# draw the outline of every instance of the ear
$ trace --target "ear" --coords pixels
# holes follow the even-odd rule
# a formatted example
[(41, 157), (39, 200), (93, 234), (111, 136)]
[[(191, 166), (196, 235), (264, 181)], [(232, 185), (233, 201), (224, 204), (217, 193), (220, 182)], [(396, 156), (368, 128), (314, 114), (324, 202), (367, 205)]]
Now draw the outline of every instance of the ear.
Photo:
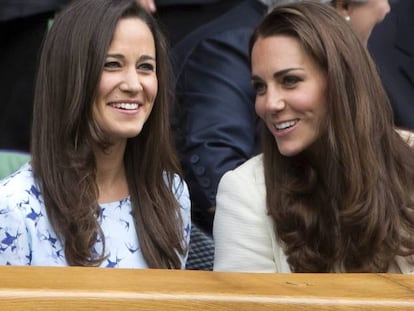
[(337, 12), (346, 19), (349, 19), (349, 14), (350, 14), (349, 10), (350, 4), (349, 6), (349, 1), (345, 0), (335, 0), (337, 1), (333, 1), (333, 5)]

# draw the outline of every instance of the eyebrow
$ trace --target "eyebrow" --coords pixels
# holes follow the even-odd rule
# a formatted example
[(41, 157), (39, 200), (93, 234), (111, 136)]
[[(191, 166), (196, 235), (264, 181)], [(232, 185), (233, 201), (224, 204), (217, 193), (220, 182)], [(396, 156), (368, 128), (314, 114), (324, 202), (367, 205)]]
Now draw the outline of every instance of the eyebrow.
[[(155, 61), (155, 58), (149, 55), (144, 54), (139, 57), (139, 61), (142, 61), (151, 60)], [(118, 59), (123, 59), (125, 58), (124, 55), (120, 54), (107, 54), (107, 57), (112, 57)]]
[[(291, 67), (293, 68), (288, 68), (275, 72), (273, 75), (274, 78), (278, 78), (282, 76), (291, 71), (298, 70), (304, 70), (303, 68), (297, 67)], [(258, 75), (254, 75), (250, 78), (253, 80), (260, 80), (260, 77), (256, 76)]]

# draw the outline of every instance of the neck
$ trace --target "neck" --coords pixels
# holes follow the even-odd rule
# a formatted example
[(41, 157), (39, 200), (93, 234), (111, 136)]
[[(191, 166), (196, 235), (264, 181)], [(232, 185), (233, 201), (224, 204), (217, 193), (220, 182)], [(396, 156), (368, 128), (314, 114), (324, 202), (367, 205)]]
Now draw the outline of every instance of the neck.
[(95, 147), (95, 154), (97, 169), (97, 183), (99, 191), (99, 203), (105, 203), (117, 201), (128, 196), (129, 193), (126, 178), (123, 159), (126, 145), (126, 143), (123, 143), (114, 145), (104, 150)]

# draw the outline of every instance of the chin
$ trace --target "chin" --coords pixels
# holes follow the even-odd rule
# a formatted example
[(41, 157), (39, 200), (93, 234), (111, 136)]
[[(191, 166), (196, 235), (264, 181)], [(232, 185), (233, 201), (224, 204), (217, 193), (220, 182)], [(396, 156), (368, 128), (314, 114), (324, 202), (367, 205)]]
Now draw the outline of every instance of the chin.
[(292, 157), (297, 155), (301, 152), (291, 151), (287, 151), (281, 150), (279, 149), (280, 154), (286, 157)]
[(138, 136), (142, 133), (141, 132), (140, 130), (139, 132), (131, 133), (127, 135), (125, 135), (125, 138), (130, 139), (128, 138), (133, 138)]
[(278, 143), (278, 142), (276, 138), (276, 143), (278, 150), (280, 154), (286, 157), (291, 157), (296, 155), (302, 151), (297, 148), (294, 148), (294, 146), (286, 144), (281, 143), (283, 144)]
[(110, 141), (114, 143), (118, 141), (122, 141), (134, 138), (138, 136), (141, 132), (133, 131), (135, 132), (131, 132), (125, 133), (127, 132), (112, 134), (114, 135), (110, 135)]
[(299, 154), (304, 150), (300, 148), (290, 148), (284, 147), (283, 149), (283, 146), (278, 146), (279, 153), (284, 156), (287, 157), (291, 157), (295, 156)]
[(126, 138), (132, 138), (137, 136), (141, 134), (142, 133), (142, 129), (144, 128), (140, 127), (136, 127), (131, 129), (130, 129), (126, 131), (124, 131), (123, 136)]

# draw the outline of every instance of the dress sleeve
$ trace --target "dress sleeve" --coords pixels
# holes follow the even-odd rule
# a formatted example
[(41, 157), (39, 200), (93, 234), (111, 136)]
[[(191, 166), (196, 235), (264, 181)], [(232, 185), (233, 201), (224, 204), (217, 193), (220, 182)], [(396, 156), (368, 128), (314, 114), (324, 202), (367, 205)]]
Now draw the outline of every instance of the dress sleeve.
[(258, 187), (252, 186), (252, 182), (253, 176), (241, 176), (237, 171), (230, 171), (224, 175), (219, 185), (217, 199), (217, 207), (215, 216), (213, 229), (215, 245), (215, 250), (214, 271), (221, 271), (246, 272), (276, 272), (276, 266), (273, 252), (272, 239), (270, 235), (272, 230), (269, 226), (269, 221), (264, 204), (261, 191), (257, 191), (261, 186)]
[(174, 181), (175, 185), (176, 193), (176, 197), (180, 207), (180, 211), (183, 227), (183, 236), (186, 249), (185, 255), (181, 257), (181, 269), (185, 269), (186, 263), (188, 257), (190, 237), (191, 225), (191, 205), (188, 188), (186, 183), (177, 176), (176, 176)]
[(0, 197), (0, 265), (30, 265), (31, 259), (31, 252), (27, 230), (25, 223), (25, 217), (19, 209), (17, 205), (13, 204), (6, 199)]

